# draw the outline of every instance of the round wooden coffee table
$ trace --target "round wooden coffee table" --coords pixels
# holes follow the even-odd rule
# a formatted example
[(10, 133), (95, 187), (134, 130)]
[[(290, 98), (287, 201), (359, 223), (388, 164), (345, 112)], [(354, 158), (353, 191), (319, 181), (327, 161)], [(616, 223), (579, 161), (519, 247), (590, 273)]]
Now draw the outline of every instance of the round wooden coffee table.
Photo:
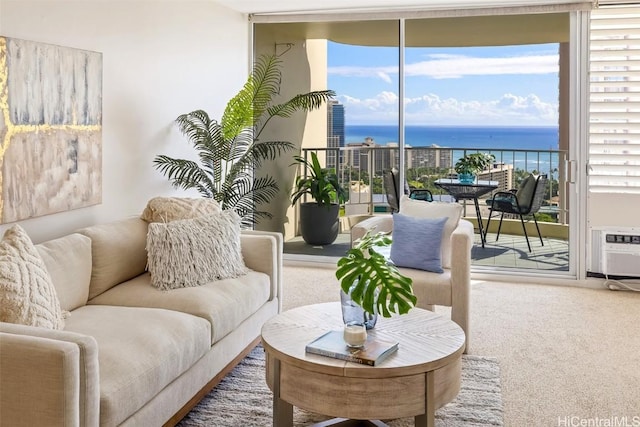
[(415, 416), (415, 426), (434, 426), (435, 410), (457, 397), (460, 387), (461, 361), (465, 340), (464, 332), (455, 322), (429, 311), (415, 308), (407, 314), (390, 318), (379, 318), (376, 327), (369, 332), (372, 336), (400, 342), (398, 350), (377, 366), (368, 366), (304, 352), (306, 345), (326, 332), (332, 330), (341, 330), (343, 326), (339, 303), (326, 303), (301, 307), (279, 314), (265, 323), (262, 329), (262, 342), (266, 352), (266, 380), (273, 393), (273, 426), (293, 426), (293, 406), (332, 417), (339, 417), (333, 425), (385, 425), (379, 421), (352, 421), (357, 420), (385, 420)]

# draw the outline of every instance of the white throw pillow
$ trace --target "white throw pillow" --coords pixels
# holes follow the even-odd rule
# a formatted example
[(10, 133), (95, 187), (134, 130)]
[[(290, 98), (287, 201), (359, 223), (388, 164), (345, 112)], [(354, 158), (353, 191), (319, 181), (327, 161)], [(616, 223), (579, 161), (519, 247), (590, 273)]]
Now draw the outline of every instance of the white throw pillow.
[(248, 272), (241, 253), (240, 238), (240, 217), (233, 210), (225, 210), (220, 213), (187, 220), (179, 220), (168, 223), (150, 223), (147, 239), (148, 267), (151, 277), (151, 284), (158, 289), (165, 290), (197, 286), (216, 280), (237, 277)]
[(400, 202), (400, 214), (421, 218), (429, 218), (433, 219), (447, 217), (442, 236), (441, 255), (442, 267), (447, 268), (451, 268), (451, 235), (457, 227), (462, 215), (463, 208), (461, 204), (457, 203), (437, 202), (438, 201), (430, 202), (410, 199), (407, 195), (402, 195)]
[(64, 322), (59, 300), (51, 279), (44, 263), (28, 235), (19, 225), (15, 225), (6, 231), (0, 245), (0, 321), (10, 323), (54, 329), (64, 329)]
[(190, 198), (168, 197), (156, 197), (149, 200), (141, 216), (142, 219), (148, 222), (161, 222), (165, 223), (177, 220), (197, 218), (206, 215), (219, 213), (222, 210), (218, 202), (213, 199), (205, 198)]

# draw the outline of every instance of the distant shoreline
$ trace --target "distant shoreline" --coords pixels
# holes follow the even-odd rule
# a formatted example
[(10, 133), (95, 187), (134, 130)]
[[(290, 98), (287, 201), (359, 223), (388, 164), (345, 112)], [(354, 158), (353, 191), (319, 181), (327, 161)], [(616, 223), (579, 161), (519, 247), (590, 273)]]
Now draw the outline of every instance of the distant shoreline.
[[(541, 150), (557, 150), (559, 145), (558, 141), (558, 127), (548, 126), (461, 126), (439, 125), (406, 125), (405, 130), (405, 144), (414, 147), (421, 147), (434, 145), (451, 148), (501, 149), (505, 150), (514, 149)], [(399, 137), (398, 126), (394, 125), (345, 125), (345, 144), (363, 142), (369, 136), (378, 144), (383, 145), (393, 142), (398, 142)]]

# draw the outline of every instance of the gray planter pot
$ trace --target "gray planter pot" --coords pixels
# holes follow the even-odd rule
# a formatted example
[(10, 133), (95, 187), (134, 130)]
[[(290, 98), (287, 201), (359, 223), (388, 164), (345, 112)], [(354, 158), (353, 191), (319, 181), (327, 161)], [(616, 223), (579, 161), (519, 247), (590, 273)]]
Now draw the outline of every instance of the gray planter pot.
[(306, 243), (312, 245), (329, 245), (335, 241), (339, 232), (339, 204), (333, 204), (329, 206), (319, 206), (314, 202), (300, 203), (300, 230), (303, 238)]

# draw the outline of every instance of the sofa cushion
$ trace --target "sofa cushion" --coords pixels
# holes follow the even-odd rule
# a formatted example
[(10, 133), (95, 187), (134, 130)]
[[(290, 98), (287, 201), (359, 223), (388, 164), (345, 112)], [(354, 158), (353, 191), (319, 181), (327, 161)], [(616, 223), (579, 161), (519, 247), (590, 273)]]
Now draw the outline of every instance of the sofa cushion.
[(210, 349), (209, 341), (210, 333), (208, 322), (198, 317), (168, 310), (107, 306), (89, 306), (78, 307), (67, 321), (65, 330), (91, 336), (97, 341), (100, 378), (100, 417), (101, 425), (115, 426), (121, 423), (138, 410), (169, 384), (188, 369)]
[(43, 261), (28, 235), (19, 225), (15, 225), (4, 233), (0, 246), (0, 321), (53, 329), (61, 329), (65, 326), (59, 300), (49, 274)]
[(138, 307), (152, 307), (173, 310), (191, 314), (207, 320), (211, 325), (211, 344), (216, 342), (238, 327), (243, 321), (253, 314), (268, 301), (270, 294), (270, 284), (269, 275), (251, 271), (246, 275), (235, 278), (209, 282), (199, 287), (190, 287), (164, 291), (158, 290), (150, 285), (150, 275), (147, 273), (119, 285), (89, 301), (89, 304), (96, 304)]
[(220, 205), (215, 200), (207, 198), (191, 198), (169, 197), (156, 197), (149, 200), (141, 216), (142, 219), (148, 222), (162, 222), (164, 223), (184, 219), (190, 219), (212, 214), (219, 213), (221, 209)]
[(422, 218), (436, 218), (447, 217), (442, 238), (441, 253), (442, 266), (447, 269), (451, 267), (451, 235), (457, 226), (462, 215), (462, 205), (458, 203), (436, 202), (428, 202), (417, 200), (413, 200), (404, 194), (400, 201), (400, 213), (410, 216)]
[(396, 266), (414, 268), (439, 273), (443, 272), (441, 260), (441, 249), (443, 230), (447, 218), (423, 218), (411, 217), (398, 213), (393, 216), (393, 238), (389, 256)]
[(230, 209), (219, 213), (186, 220), (179, 220), (168, 223), (149, 223), (147, 240), (148, 262), (148, 269), (151, 275), (151, 285), (159, 289), (165, 290), (202, 285), (210, 280), (231, 278), (246, 274), (247, 270), (242, 257), (240, 242), (240, 217)]
[(91, 238), (77, 233), (76, 233), (35, 245), (44, 263), (51, 278), (59, 299), (61, 308), (70, 311), (87, 303), (92, 266), (91, 251)]
[(78, 232), (91, 238), (92, 266), (91, 280), (89, 291), (89, 300), (121, 282), (128, 280), (141, 274), (145, 271), (147, 262), (147, 254), (145, 249), (147, 233), (147, 222), (135, 217), (93, 226), (79, 230)]

